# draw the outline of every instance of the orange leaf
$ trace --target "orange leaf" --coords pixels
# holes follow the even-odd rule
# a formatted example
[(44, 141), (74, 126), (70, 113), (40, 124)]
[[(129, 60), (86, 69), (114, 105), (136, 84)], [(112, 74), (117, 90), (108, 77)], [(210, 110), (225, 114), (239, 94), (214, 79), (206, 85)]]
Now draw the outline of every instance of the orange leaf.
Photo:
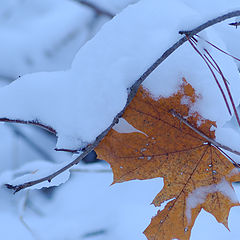
[[(128, 107), (123, 116), (126, 121), (139, 131), (128, 133), (120, 133), (112, 129), (96, 149), (99, 157), (109, 162), (112, 168), (114, 175), (114, 183), (127, 181), (135, 179), (147, 179), (160, 177), (164, 177), (164, 186), (160, 193), (156, 196), (152, 203), (156, 206), (160, 206), (165, 201), (170, 200), (163, 210), (158, 212), (144, 233), (149, 240), (189, 239), (192, 227), (198, 214), (202, 208), (214, 215), (218, 222), (222, 223), (228, 228), (227, 218), (231, 207), (239, 205), (232, 187), (231, 182), (239, 179), (239, 175), (231, 162), (220, 152), (203, 138), (171, 114), (172, 109), (190, 122), (189, 123), (210, 138), (214, 139), (215, 135), (214, 131), (209, 129), (216, 124), (209, 120), (205, 120), (196, 112), (189, 115), (189, 110), (191, 106), (200, 97), (195, 95), (195, 90), (184, 80), (178, 92), (170, 97), (154, 100), (151, 96), (149, 92), (141, 87), (133, 100)], [(182, 104), (184, 99), (188, 104)]]

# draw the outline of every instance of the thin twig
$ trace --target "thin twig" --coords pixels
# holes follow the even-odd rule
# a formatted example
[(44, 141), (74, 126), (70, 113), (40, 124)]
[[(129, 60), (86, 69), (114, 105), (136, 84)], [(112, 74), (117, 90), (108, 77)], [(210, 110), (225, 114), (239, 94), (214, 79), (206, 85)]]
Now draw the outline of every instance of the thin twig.
[(79, 153), (79, 150), (75, 150), (62, 148), (57, 148), (53, 149), (56, 151), (63, 152), (75, 153)]
[(232, 105), (237, 121), (240, 127), (240, 121), (238, 113), (234, 102), (233, 99), (231, 92), (227, 83), (226, 79), (221, 70), (219, 66), (215, 60), (213, 58), (209, 52), (205, 49), (205, 50), (208, 55), (212, 60), (218, 69), (219, 72), (222, 78), (226, 89)]
[(28, 200), (29, 198), (29, 190), (25, 192), (24, 198), (22, 204), (22, 212), (19, 217), (19, 219), (20, 221), (27, 230), (32, 236), (34, 239), (39, 240), (38, 236), (37, 236), (27, 223), (25, 222), (24, 217), (24, 213), (26, 209)]
[(208, 137), (204, 133), (200, 131), (192, 125), (184, 118), (174, 110), (173, 109), (169, 111), (173, 116), (177, 118), (187, 126), (193, 130), (195, 132), (202, 137), (209, 143), (210, 143), (216, 147), (221, 148), (235, 154), (240, 156), (240, 152), (232, 149), (231, 148), (220, 143), (219, 143), (213, 139)]
[(16, 119), (2, 118), (0, 118), (0, 122), (18, 123), (22, 124), (33, 125), (40, 127), (56, 135), (57, 134), (56, 130), (49, 126), (43, 124), (36, 120), (28, 121)]
[(30, 227), (25, 221), (22, 215), (21, 217), (20, 215), (19, 219), (20, 221), (23, 225), (25, 227), (35, 240), (41, 240), (39, 238), (33, 231)]
[(233, 165), (237, 168), (240, 168), (240, 164), (238, 163), (234, 160), (225, 152), (219, 147), (214, 146), (223, 154), (231, 161), (232, 161)]
[(86, 6), (95, 11), (97, 14), (106, 16), (110, 18), (113, 18), (115, 15), (111, 13), (106, 10), (105, 10), (98, 6), (93, 3), (90, 2), (85, 0), (74, 0), (74, 1)]
[[(184, 36), (163, 53), (161, 57), (154, 62), (143, 74), (131, 87), (125, 107), (116, 115), (111, 124), (107, 129), (100, 134), (92, 144), (88, 145), (80, 156), (70, 163), (56, 172), (50, 175), (40, 179), (33, 181), (28, 182), (18, 185), (14, 186), (7, 184), (6, 186), (11, 189), (17, 192), (28, 187), (38, 184), (45, 181), (51, 181), (55, 177), (73, 166), (78, 163), (90, 152), (96, 147), (112, 128), (119, 120), (134, 97), (137, 92), (139, 87), (146, 78), (168, 57), (182, 45), (187, 41), (187, 37)], [(180, 31), (179, 34), (187, 34), (189, 38), (190, 38), (201, 31), (209, 27), (225, 20), (233, 17), (240, 16), (240, 10), (234, 11), (223, 15), (206, 22), (203, 24), (197, 27), (191, 31)], [(240, 154), (238, 151), (236, 154)]]
[(194, 49), (201, 57), (207, 65), (213, 76), (216, 82), (218, 87), (220, 90), (223, 97), (228, 110), (230, 115), (232, 115), (227, 99), (225, 94), (215, 74), (208, 62), (209, 60), (206, 56), (201, 53), (193, 43), (190, 38), (186, 35), (187, 38), (189, 42)]
[(221, 52), (229, 56), (238, 61), (240, 61), (240, 59), (234, 56), (223, 50), (214, 44), (206, 40), (197, 34), (195, 35), (198, 37), (209, 44), (213, 47), (220, 51)]

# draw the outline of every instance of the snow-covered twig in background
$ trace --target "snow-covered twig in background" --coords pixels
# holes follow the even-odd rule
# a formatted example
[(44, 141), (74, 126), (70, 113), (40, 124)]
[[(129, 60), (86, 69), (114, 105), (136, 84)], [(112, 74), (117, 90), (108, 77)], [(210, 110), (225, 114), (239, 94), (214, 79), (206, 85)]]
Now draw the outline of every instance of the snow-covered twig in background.
[(3, 79), (8, 81), (11, 82), (14, 80), (12, 77), (5, 75), (0, 74), (0, 79)]
[(36, 143), (34, 141), (18, 128), (15, 126), (11, 124), (6, 125), (18, 136), (26, 143), (27, 143), (30, 148), (31, 148), (46, 160), (53, 162), (56, 162), (53, 157), (49, 154)]
[[(240, 16), (240, 10), (230, 12), (208, 21), (190, 31), (179, 31), (179, 34), (183, 34), (186, 35), (175, 43), (168, 49), (162, 54), (162, 56), (155, 61), (130, 88), (128, 98), (125, 106), (115, 117), (112, 122), (110, 126), (103, 131), (96, 139), (93, 143), (88, 145), (83, 151), (79, 157), (78, 157), (70, 163), (65, 166), (52, 174), (42, 178), (32, 181), (23, 183), (23, 184), (13, 186), (8, 184), (6, 186), (10, 189), (14, 190), (15, 193), (21, 190), (46, 181), (51, 182), (51, 180), (63, 172), (67, 170), (73, 166), (77, 164), (89, 153), (96, 147), (112, 128), (119, 120), (134, 97), (137, 92), (139, 87), (148, 76), (165, 60), (182, 45), (190, 38), (205, 29), (216, 24), (225, 20), (233, 17)], [(237, 154), (237, 152), (229, 148), (229, 150)], [(34, 124), (37, 125), (39, 124)]]
[(25, 195), (23, 197), (22, 201), (19, 203), (21, 204), (20, 209), (21, 207), (20, 212), (19, 221), (20, 219), (20, 221), (29, 233), (32, 235), (33, 239), (38, 240), (39, 240), (39, 238), (26, 222), (24, 219), (24, 213), (26, 209), (27, 204), (29, 196), (29, 191), (26, 191)]
[(83, 239), (97, 236), (106, 234), (107, 232), (107, 230), (105, 229), (99, 229), (101, 230), (94, 231), (87, 233), (82, 236)]
[(110, 18), (113, 18), (115, 15), (111, 13), (106, 10), (102, 9), (101, 7), (97, 6), (94, 4), (88, 1), (82, 0), (73, 0), (76, 2), (81, 3), (81, 4), (86, 6), (90, 8), (96, 12), (97, 14), (106, 16)]

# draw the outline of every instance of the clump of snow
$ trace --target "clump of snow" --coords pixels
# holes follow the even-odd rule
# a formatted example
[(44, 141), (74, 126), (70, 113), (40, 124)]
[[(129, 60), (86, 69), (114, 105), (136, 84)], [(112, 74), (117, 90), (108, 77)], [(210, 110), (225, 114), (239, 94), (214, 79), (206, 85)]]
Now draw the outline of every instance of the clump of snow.
[[(35, 162), (28, 163), (24, 165), (20, 168), (18, 170), (12, 171), (7, 171), (3, 172), (0, 176), (0, 186), (7, 184), (16, 185), (31, 181), (37, 180), (43, 177), (45, 177), (60, 169), (67, 164), (66, 163), (66, 162), (59, 164), (54, 164), (49, 162), (43, 161), (33, 161)], [(58, 186), (63, 183), (64, 183), (68, 180), (70, 176), (70, 172), (68, 171), (64, 171), (63, 173), (57, 176), (49, 182), (47, 181), (38, 184), (27, 188), (28, 189), (40, 189), (44, 187)]]
[[(174, 43), (182, 37), (178, 34), (178, 30), (190, 30), (206, 20), (190, 6), (181, 1), (173, 0), (163, 3), (157, 0), (143, 0), (135, 4), (131, 5), (105, 25), (97, 35), (80, 49), (73, 62), (71, 69), (65, 72), (39, 73), (24, 76), (8, 86), (0, 89), (0, 116), (13, 119), (32, 120), (38, 121), (55, 129), (58, 137), (57, 148), (77, 149), (95, 140), (97, 136), (109, 126), (116, 114), (122, 110), (126, 102), (127, 96), (127, 90), (148, 68), (154, 62)], [(177, 91), (182, 77), (186, 78), (189, 83), (196, 89), (196, 94), (201, 96), (193, 108), (204, 117), (217, 122), (217, 126), (222, 126), (230, 117), (227, 111), (222, 97), (207, 67), (190, 45), (186, 43), (166, 60), (144, 83), (145, 87), (149, 89), (151, 93), (157, 97), (162, 96), (166, 97)], [(233, 60), (211, 49), (211, 54), (221, 66), (228, 79), (235, 102), (239, 103), (240, 81), (236, 65)], [(212, 28), (204, 32), (207, 39), (215, 43), (225, 50), (224, 44)], [(213, 15), (219, 13), (217, 8)]]
[(191, 193), (188, 196), (186, 200), (186, 208), (185, 212), (187, 219), (189, 225), (191, 222), (191, 210), (201, 204), (204, 203), (206, 198), (208, 194), (219, 192), (226, 196), (227, 197), (234, 203), (238, 203), (238, 200), (233, 188), (226, 180), (224, 177), (219, 184), (213, 184), (208, 186), (200, 187), (196, 189)]

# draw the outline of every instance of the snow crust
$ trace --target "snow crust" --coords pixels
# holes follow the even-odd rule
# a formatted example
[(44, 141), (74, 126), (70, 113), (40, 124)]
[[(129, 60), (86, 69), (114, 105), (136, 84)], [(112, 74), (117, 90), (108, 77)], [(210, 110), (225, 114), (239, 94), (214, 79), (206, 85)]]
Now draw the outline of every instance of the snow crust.
[[(73, 62), (72, 66), (69, 70), (58, 72), (45, 72), (26, 75), (0, 90), (0, 116), (13, 119), (36, 120), (55, 129), (58, 137), (57, 148), (77, 149), (95, 140), (98, 135), (110, 125), (115, 115), (122, 110), (126, 102), (127, 96), (127, 90), (156, 59), (168, 48), (182, 37), (178, 34), (178, 30), (190, 30), (212, 17), (233, 8), (226, 5), (221, 8), (216, 8), (210, 17), (199, 14), (198, 6), (184, 1), (171, 0), (165, 3), (155, 0), (143, 0), (128, 7), (106, 24), (97, 35), (80, 49)], [(144, 82), (144, 86), (157, 98), (161, 96), (167, 97), (177, 91), (183, 76), (196, 89), (196, 93), (200, 96), (192, 111), (198, 111), (203, 117), (217, 122), (217, 127), (221, 127), (230, 118), (219, 90), (206, 65), (189, 44), (185, 44), (173, 54)], [(214, 58), (220, 65), (229, 82), (235, 103), (239, 104), (240, 80), (236, 65), (232, 59), (212, 49), (208, 48)], [(205, 31), (203, 36), (221, 48), (226, 49), (225, 45), (215, 29), (211, 28)]]
[(213, 184), (208, 186), (200, 187), (196, 189), (191, 193), (188, 196), (186, 200), (186, 208), (185, 212), (189, 225), (191, 222), (191, 217), (192, 215), (191, 210), (201, 204), (204, 203), (208, 194), (213, 193), (219, 192), (226, 196), (227, 197), (234, 203), (238, 203), (238, 199), (234, 190), (232, 186), (227, 182), (225, 178), (223, 178), (221, 182), (217, 184)]

